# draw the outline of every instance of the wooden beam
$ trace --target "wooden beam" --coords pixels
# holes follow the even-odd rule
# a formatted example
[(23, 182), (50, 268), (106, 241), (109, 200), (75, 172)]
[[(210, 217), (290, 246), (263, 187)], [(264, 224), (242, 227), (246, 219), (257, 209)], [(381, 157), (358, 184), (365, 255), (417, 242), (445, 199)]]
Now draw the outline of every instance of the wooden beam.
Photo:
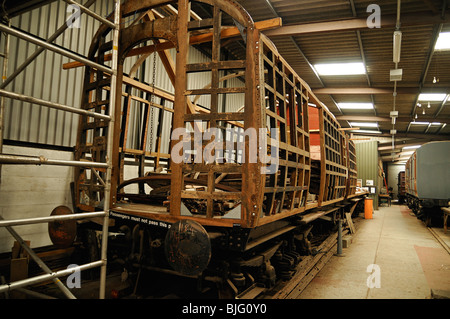
[[(136, 48), (132, 49), (128, 52), (127, 57), (151, 53), (155, 51), (161, 51), (170, 49), (175, 47), (173, 43), (168, 41), (159, 44)], [(255, 22), (255, 27), (261, 31), (279, 27), (282, 25), (281, 18), (275, 18), (273, 19), (265, 20), (263, 21)], [(213, 38), (213, 33), (208, 33), (204, 34), (190, 37), (190, 45), (198, 44), (206, 42), (211, 42)], [(221, 39), (234, 37), (241, 35), (237, 27), (231, 27), (221, 30)], [(74, 62), (70, 62), (63, 64), (63, 69), (70, 69), (80, 67), (85, 65), (77, 61)], [(112, 57), (111, 53), (104, 56), (104, 61), (110, 61)]]
[[(368, 29), (366, 18), (352, 18), (350, 19), (323, 22), (286, 25), (273, 30), (268, 30), (263, 33), (269, 37), (292, 36), (314, 33), (332, 32), (334, 31), (353, 30)], [(435, 15), (428, 11), (424, 12), (419, 12), (406, 14), (402, 14), (401, 18), (402, 26), (423, 25), (430, 25), (442, 23), (446, 23), (450, 21), (450, 14), (446, 14), (442, 20), (439, 15)], [(396, 15), (381, 15), (380, 22), (381, 28), (390, 28), (396, 26)]]
[[(450, 140), (450, 135), (448, 134), (430, 133), (426, 134), (422, 133), (416, 133), (412, 134), (407, 132), (401, 131), (403, 132), (397, 132), (394, 136), (409, 138), (407, 137), (414, 138), (427, 138), (429, 137), (433, 139), (429, 141), (437, 141)], [(382, 133), (378, 134), (374, 134), (371, 136), (378, 137), (386, 137), (391, 138), (392, 136), (388, 130), (382, 130)], [(364, 133), (353, 132), (351, 133), (355, 136), (369, 136), (372, 134)]]
[[(393, 88), (379, 88), (363, 87), (361, 88), (355, 87), (353, 88), (321, 88), (313, 89), (313, 92), (317, 95), (337, 95), (341, 94), (345, 95), (349, 94), (354, 95), (365, 95), (376, 94), (374, 95), (382, 94), (386, 94), (393, 95)], [(419, 87), (403, 87), (401, 88), (397, 88), (397, 94), (419, 94)]]
[(123, 83), (128, 84), (145, 92), (149, 93), (153, 93), (157, 96), (173, 102), (174, 102), (174, 98), (173, 94), (169, 93), (166, 92), (155, 87), (155, 89), (151, 86), (130, 78), (126, 76), (123, 76)]
[(340, 115), (335, 118), (339, 121), (370, 121), (385, 122), (389, 122), (391, 121), (390, 117), (371, 116), (355, 115)]
[[(396, 146), (398, 146), (402, 144), (411, 143), (414, 145), (422, 144), (429, 141), (433, 139), (432, 135), (427, 136), (429, 137), (423, 136), (423, 138), (411, 138), (399, 137), (395, 137), (395, 138), (394, 142)], [(392, 147), (392, 142), (390, 141), (391, 142), (379, 143), (378, 146), (379, 148), (382, 147), (384, 148), (381, 150), (386, 150), (389, 148), (385, 148), (389, 146)]]
[[(388, 116), (385, 117), (381, 116), (375, 116), (355, 115), (339, 115), (335, 116), (338, 121), (366, 121), (387, 122), (391, 122), (391, 118)], [(407, 116), (401, 116), (396, 119), (396, 123), (407, 123), (411, 122), (414, 118)], [(421, 120), (431, 122), (435, 122), (438, 120), (433, 117), (435, 116), (430, 116), (426, 117), (422, 117)], [(441, 117), (437, 119), (440, 121), (438, 122), (445, 123), (447, 122), (450, 123), (450, 118), (448, 117)]]
[(439, 10), (436, 8), (431, 0), (422, 0), (429, 8), (431, 12), (435, 15), (439, 14)]

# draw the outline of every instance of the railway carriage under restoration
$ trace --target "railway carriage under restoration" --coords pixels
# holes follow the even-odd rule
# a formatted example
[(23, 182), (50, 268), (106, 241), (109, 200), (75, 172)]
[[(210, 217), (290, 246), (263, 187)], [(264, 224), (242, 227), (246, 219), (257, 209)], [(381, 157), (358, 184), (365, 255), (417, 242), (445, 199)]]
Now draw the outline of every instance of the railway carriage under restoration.
[[(356, 163), (354, 145), (327, 108), (281, 56), (271, 41), (261, 33), (260, 29), (279, 23), (278, 19), (256, 23), (238, 3), (232, 0), (166, 1), (162, 0), (127, 1), (121, 6), (122, 22), (120, 32), (116, 105), (110, 105), (111, 76), (86, 65), (81, 108), (101, 113), (115, 107), (110, 208), (111, 230), (124, 235), (110, 241), (111, 251), (119, 238), (129, 243), (125, 259), (129, 265), (145, 260), (152, 269), (168, 269), (189, 276), (209, 273), (215, 274), (221, 283), (231, 285), (236, 293), (256, 281), (271, 285), (278, 276), (289, 276), (303, 254), (311, 253), (310, 237), (311, 223), (329, 212), (340, 211), (344, 200), (365, 194), (356, 193)], [(80, 116), (75, 156), (77, 160), (100, 161), (106, 157), (105, 142), (109, 134), (102, 119)], [(78, 212), (101, 210), (104, 200), (102, 181), (105, 177), (105, 170), (75, 168), (74, 205)], [(106, 62), (112, 49), (109, 25), (101, 25), (93, 39), (89, 52), (89, 58), (100, 63)], [(157, 70), (166, 74), (173, 87), (171, 93), (155, 85)], [(146, 82), (142, 75), (146, 69), (151, 71), (151, 83)], [(251, 275), (243, 276), (243, 269), (251, 269)], [(197, 52), (202, 52), (201, 58), (195, 59)]]
[(357, 176), (356, 153), (356, 149), (355, 144), (350, 138), (347, 134), (346, 136), (347, 146), (347, 163), (348, 173), (346, 193), (346, 198), (352, 197), (356, 194), (357, 184)]
[(405, 181), (405, 171), (402, 171), (398, 173), (398, 185), (397, 183), (398, 189), (398, 195), (397, 195), (399, 203), (402, 204), (404, 203), (406, 198)]
[(431, 224), (433, 216), (442, 216), (441, 207), (448, 207), (450, 204), (450, 141), (441, 141), (437, 142), (431, 142), (424, 144), (414, 152), (406, 164), (405, 171), (405, 182), (406, 200), (408, 207), (412, 209), (417, 216), (425, 221), (427, 225)]

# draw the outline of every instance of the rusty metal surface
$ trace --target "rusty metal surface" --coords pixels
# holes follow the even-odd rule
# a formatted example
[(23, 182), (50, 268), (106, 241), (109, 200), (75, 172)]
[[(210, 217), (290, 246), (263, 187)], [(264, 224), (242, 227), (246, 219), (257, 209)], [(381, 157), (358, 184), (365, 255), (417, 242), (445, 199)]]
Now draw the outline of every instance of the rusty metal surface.
[[(54, 245), (59, 248), (65, 248), (71, 246), (75, 239), (77, 234), (77, 220), (66, 220), (64, 221), (56, 221), (48, 223), (48, 232), (51, 240)], [(68, 215), (73, 213), (71, 209), (65, 206), (58, 206), (51, 212), (51, 216)]]
[(167, 261), (174, 270), (186, 275), (199, 275), (207, 266), (211, 257), (211, 245), (210, 240), (206, 231), (200, 224), (192, 220), (182, 220), (182, 221), (175, 222), (167, 233), (165, 240), (165, 250)]

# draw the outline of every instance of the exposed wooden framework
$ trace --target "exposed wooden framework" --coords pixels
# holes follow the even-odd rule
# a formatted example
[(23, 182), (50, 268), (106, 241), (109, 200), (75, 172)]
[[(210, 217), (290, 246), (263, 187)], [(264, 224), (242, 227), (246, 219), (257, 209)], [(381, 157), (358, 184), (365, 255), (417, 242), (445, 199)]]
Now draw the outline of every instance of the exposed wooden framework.
[(340, 130), (340, 125), (328, 109), (313, 96), (311, 96), (310, 103), (316, 106), (309, 106), (309, 120), (311, 140), (310, 141), (311, 145), (312, 171), (312, 176), (310, 192), (314, 193), (318, 195), (318, 205), (322, 206), (334, 203), (344, 199), (346, 193), (347, 171), (347, 161), (346, 136), (344, 132)]
[[(137, 12), (137, 20), (121, 30), (119, 48), (118, 87), (114, 133), (119, 136), (114, 145), (113, 169), (111, 180), (111, 203), (113, 211), (170, 222), (188, 218), (199, 222), (203, 225), (232, 227), (237, 224), (247, 228), (259, 226), (300, 213), (318, 206), (335, 203), (346, 196), (347, 162), (345, 133), (335, 118), (280, 55), (274, 45), (259, 29), (282, 24), (278, 19), (255, 23), (243, 8), (232, 0), (178, 0), (176, 10), (170, 1), (147, 0), (142, 2), (128, 1), (123, 4), (122, 18)], [(88, 120), (87, 116), (81, 116), (76, 154), (76, 159), (88, 161), (104, 158), (105, 131), (101, 119)], [(101, 186), (104, 175), (102, 169), (92, 170), (78, 168), (75, 175), (76, 206), (83, 211), (93, 211), (102, 205), (103, 197)], [(86, 66), (83, 92), (82, 109), (99, 112), (108, 111), (110, 76), (92, 67)], [(150, 84), (134, 79), (134, 75), (146, 59), (154, 56), (157, 52), (166, 72), (174, 87), (174, 94), (167, 93)], [(310, 140), (309, 103), (318, 104), (321, 153), (320, 169), (324, 172), (316, 181), (312, 175)], [(103, 63), (108, 60), (111, 44), (108, 40), (109, 26), (101, 25), (89, 50), (89, 59)], [(188, 63), (188, 50), (199, 43), (208, 44), (209, 60), (197, 63)], [(238, 59), (223, 53), (229, 36), (239, 42), (244, 52)], [(138, 176), (130, 180), (124, 176), (126, 159), (133, 156), (138, 166)], [(203, 19), (189, 10), (197, 3), (207, 9), (211, 16)], [(126, 76), (124, 72), (124, 60), (136, 54), (141, 55)], [(308, 201), (310, 182), (320, 183), (320, 189), (314, 201)], [(277, 159), (274, 171), (267, 171), (273, 163), (251, 158), (255, 153)], [(210, 78), (210, 83), (206, 86), (190, 79), (197, 74)], [(133, 183), (138, 183), (138, 194), (126, 194), (124, 188)], [(176, 132), (180, 129), (187, 134), (163, 139), (163, 132)], [(142, 126), (137, 134), (130, 131), (131, 121), (138, 121)], [(207, 151), (217, 156), (213, 162), (202, 156)], [(212, 128), (222, 132), (221, 136), (208, 135)], [(238, 105), (228, 102), (227, 97), (237, 97)], [(169, 52), (170, 47), (176, 49), (175, 62)], [(190, 146), (178, 153), (177, 145)], [(65, 68), (77, 67), (81, 64), (68, 63)], [(146, 185), (150, 186), (151, 192), (147, 194)], [(173, 158), (178, 154), (184, 161)], [(259, 142), (267, 140), (267, 147)]]

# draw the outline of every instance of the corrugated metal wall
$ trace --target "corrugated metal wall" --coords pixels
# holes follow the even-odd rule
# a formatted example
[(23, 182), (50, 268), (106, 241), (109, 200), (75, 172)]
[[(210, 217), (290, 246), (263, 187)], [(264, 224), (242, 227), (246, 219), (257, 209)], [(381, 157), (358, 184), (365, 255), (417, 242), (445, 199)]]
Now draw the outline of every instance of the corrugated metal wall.
[(377, 194), (369, 196), (374, 199), (374, 209), (378, 209), (378, 198), (379, 188), (382, 185), (379, 183), (378, 164), (379, 160), (378, 147), (378, 141), (370, 141), (368, 142), (361, 142), (355, 143), (356, 153), (357, 171), (358, 169), (357, 178), (362, 180), (362, 187), (366, 186), (366, 180), (373, 180), (374, 184), (376, 187)]
[[(10, 99), (6, 99), (5, 108), (5, 126), (3, 139), (70, 147), (75, 146), (78, 121), (78, 115)], [(80, 101), (84, 68), (78, 68), (67, 70), (62, 70), (62, 65), (70, 60), (60, 55), (46, 50), (5, 88), (7, 90), (75, 107), (80, 107)], [(72, 14), (64, 1), (57, 1), (13, 18), (10, 22), (13, 26), (45, 39), (49, 38)], [(83, 14), (80, 19), (80, 27), (67, 29), (63, 34), (58, 37), (55, 43), (76, 52), (86, 56), (92, 38), (100, 24), (97, 20)], [(10, 57), (8, 65), (8, 75), (24, 62), (36, 49), (35, 45), (11, 36), (10, 45)], [(158, 56), (156, 60), (156, 67), (155, 86), (163, 90), (174, 93), (173, 87)], [(98, 0), (90, 9), (105, 17), (113, 10), (112, 0)], [(227, 96), (226, 111), (233, 111), (243, 106), (244, 100), (243, 96)], [(192, 76), (190, 86), (200, 88), (210, 84), (210, 78), (202, 74)], [(144, 81), (150, 84), (153, 80), (153, 55), (146, 60), (144, 76)], [(199, 62), (205, 62), (211, 59), (199, 51), (191, 49), (189, 53), (190, 63)], [(132, 57), (125, 60), (124, 72), (128, 73), (139, 57)], [(242, 81), (236, 78), (228, 81), (228, 86), (243, 86)], [(197, 103), (205, 107), (209, 107), (209, 98), (201, 97)], [(130, 132), (137, 132), (139, 128), (139, 120), (130, 124)], [(168, 130), (163, 133), (163, 141), (167, 141), (171, 134)], [(135, 142), (135, 138), (130, 135), (128, 142), (130, 148)], [(0, 52), (3, 52), (4, 41), (0, 41)], [(165, 121), (167, 125), (171, 120), (171, 116), (166, 116)], [(171, 49), (171, 53), (175, 61), (175, 52)], [(138, 69), (136, 76), (142, 75)], [(154, 119), (159, 119), (156, 111)], [(138, 106), (138, 102), (134, 101), (134, 106)], [(161, 151), (168, 152), (168, 148)], [(140, 109), (132, 106), (134, 110)]]
[[(74, 146), (76, 135), (76, 126), (78, 122), (78, 116), (73, 114), (13, 100), (7, 99), (5, 105), (5, 125), (4, 138), (15, 140), (65, 146)], [(45, 51), (34, 61), (6, 87), (7, 90), (32, 96), (51, 101), (78, 107), (80, 103), (80, 96), (83, 74), (83, 69), (62, 70), (62, 64), (69, 61), (68, 59), (50, 51)], [(72, 13), (67, 11), (67, 4), (61, 0), (23, 14), (12, 19), (11, 24), (16, 27), (45, 39), (51, 36), (65, 21)], [(56, 43), (81, 54), (86, 55), (94, 30), (98, 28), (99, 22), (82, 14), (80, 28), (73, 28), (69, 29), (56, 39)], [(10, 45), (10, 56), (8, 66), (8, 76), (19, 66), (36, 50), (37, 46), (11, 36)], [(90, 6), (94, 11), (105, 16), (108, 10), (112, 10), (112, 5), (107, 1), (102, 1)], [(3, 51), (3, 42), (1, 50)]]

